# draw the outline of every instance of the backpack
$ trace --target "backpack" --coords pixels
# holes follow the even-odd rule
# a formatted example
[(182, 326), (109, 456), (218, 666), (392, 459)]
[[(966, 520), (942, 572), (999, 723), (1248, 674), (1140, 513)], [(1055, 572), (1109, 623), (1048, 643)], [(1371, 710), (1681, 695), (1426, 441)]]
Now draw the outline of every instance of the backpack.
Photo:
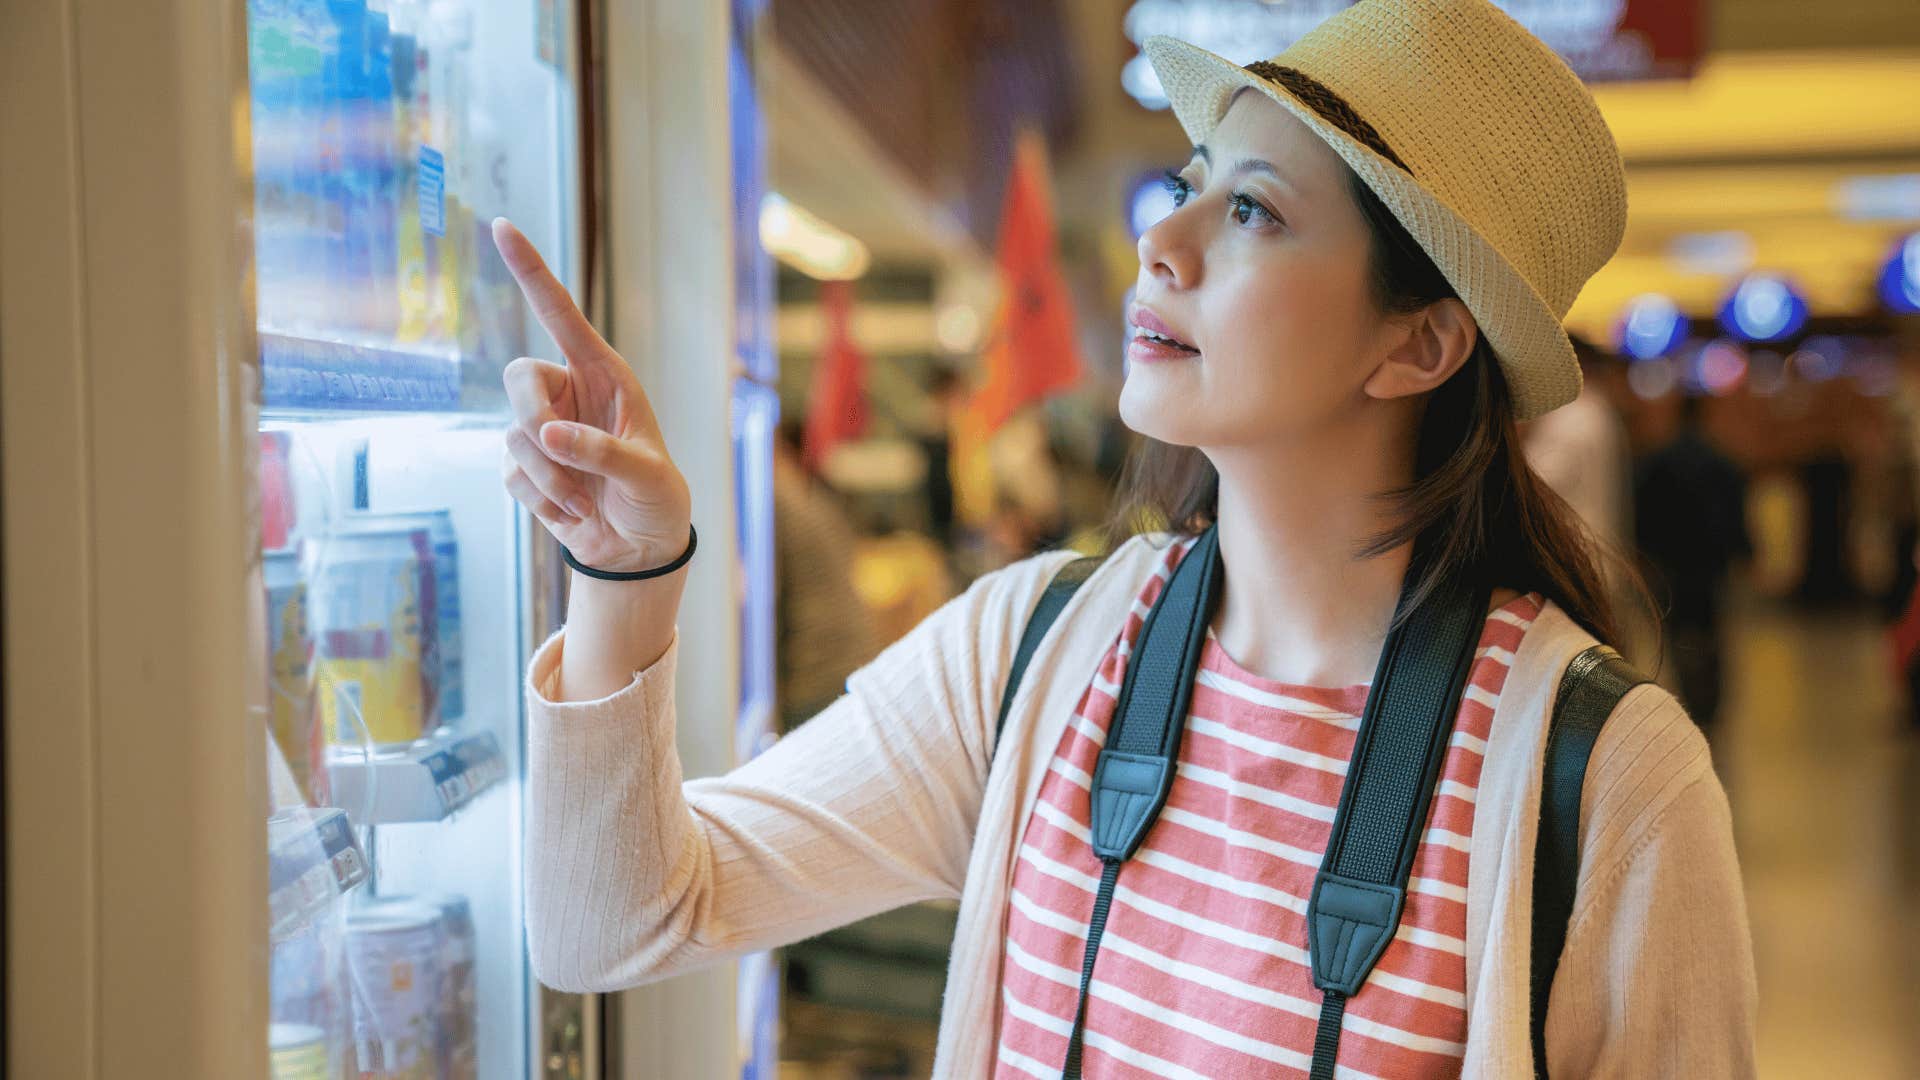
[[(1536, 1077), (1546, 1078), (1544, 1024), (1549, 993), (1572, 911), (1579, 864), (1578, 831), (1581, 790), (1589, 756), (1604, 722), (1629, 690), (1649, 680), (1609, 647), (1599, 643), (1579, 653), (1569, 664), (1556, 696), (1547, 739), (1533, 881), (1534, 902), (1531, 938), (1530, 1025)], [(1024, 630), (1000, 704), (994, 754), (1020, 679), (1041, 639), (1074, 592), (1104, 560), (1091, 555), (1067, 562), (1050, 580)], [(1329, 992), (1317, 1040), (1314, 1076), (1331, 1076), (1345, 996)], [(1096, 949), (1113, 886), (1109, 873), (1096, 903), (1089, 949)], [(1357, 974), (1349, 970), (1351, 990), (1356, 990), (1386, 944), (1382, 939)], [(1079, 1077), (1079, 1020), (1070, 1046), (1066, 1077)], [(1427, 799), (1422, 799), (1415, 814), (1402, 813), (1409, 834), (1421, 827)], [(1137, 824), (1136, 845), (1160, 807), (1156, 803)], [(1093, 964), (1091, 950), (1082, 975), (1081, 1015)], [(1396, 903), (1383, 937), (1390, 938), (1400, 916)], [(1355, 926), (1340, 922), (1343, 946)], [(1344, 793), (1340, 817), (1346, 818), (1351, 790)], [(1312, 906), (1320, 906), (1323, 890), (1316, 884)], [(1315, 956), (1315, 984), (1320, 984), (1320, 957)], [(1309, 908), (1309, 928), (1322, 926)], [(1107, 798), (1137, 797), (1108, 790)], [(1169, 775), (1163, 780), (1160, 801), (1164, 801)], [(1459, 686), (1446, 701), (1457, 702)], [(1479, 627), (1476, 621), (1472, 638), (1477, 644)], [(1171, 752), (1177, 753), (1177, 731)]]

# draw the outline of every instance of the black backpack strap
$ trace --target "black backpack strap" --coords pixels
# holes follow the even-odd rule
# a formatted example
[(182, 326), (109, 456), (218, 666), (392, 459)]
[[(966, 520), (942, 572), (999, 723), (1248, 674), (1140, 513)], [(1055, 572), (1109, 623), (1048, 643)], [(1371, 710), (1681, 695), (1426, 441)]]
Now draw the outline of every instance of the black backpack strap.
[(1534, 868), (1531, 952), (1531, 1034), (1536, 1076), (1547, 1077), (1544, 1032), (1548, 997), (1563, 947), (1573, 906), (1580, 859), (1578, 830), (1584, 777), (1591, 752), (1604, 723), (1628, 691), (1651, 680), (1602, 643), (1582, 651), (1569, 663), (1556, 697), (1547, 740)]
[(1208, 527), (1182, 557), (1148, 613), (1131, 651), (1107, 736), (1096, 761), (1090, 788), (1090, 839), (1094, 854), (1102, 860), (1103, 870), (1089, 924), (1075, 1016), (1062, 1073), (1063, 1080), (1081, 1079), (1084, 1028), (1090, 980), (1121, 866), (1135, 852), (1163, 806), (1174, 777), (1197, 665), (1224, 572), (1215, 527)]
[(989, 757), (996, 757), (1001, 733), (1004, 729), (1011, 704), (1024, 672), (1041, 639), (1074, 592), (1104, 560), (1099, 556), (1086, 556), (1067, 562), (1057, 571), (1044, 590), (1023, 632), (1000, 703), (995, 741)]
[[(1326, 851), (1309, 900), (1307, 922), (1313, 982), (1323, 993), (1310, 1078), (1333, 1080), (1346, 1001), (1361, 988), (1396, 933), (1403, 914), (1406, 888), (1491, 601), (1492, 584), (1452, 580), (1443, 582), (1386, 640), (1361, 722)], [(1407, 576), (1409, 583), (1419, 578), (1417, 562)]]

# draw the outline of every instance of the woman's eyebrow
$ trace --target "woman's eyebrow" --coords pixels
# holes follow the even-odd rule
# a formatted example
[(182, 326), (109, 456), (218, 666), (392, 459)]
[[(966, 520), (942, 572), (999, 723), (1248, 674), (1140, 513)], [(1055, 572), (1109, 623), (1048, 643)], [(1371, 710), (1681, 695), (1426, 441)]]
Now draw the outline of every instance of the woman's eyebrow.
[[(1250, 158), (1237, 160), (1227, 173), (1228, 177), (1249, 172), (1264, 174), (1296, 194), (1299, 189), (1271, 163), (1263, 159)], [(1212, 166), (1211, 152), (1205, 144), (1196, 144), (1190, 157), (1197, 156)]]

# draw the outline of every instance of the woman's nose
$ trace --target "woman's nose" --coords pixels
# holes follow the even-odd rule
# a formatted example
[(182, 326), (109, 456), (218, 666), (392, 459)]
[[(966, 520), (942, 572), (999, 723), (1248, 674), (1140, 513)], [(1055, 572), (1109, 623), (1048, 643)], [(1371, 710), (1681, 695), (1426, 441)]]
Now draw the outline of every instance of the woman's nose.
[(1156, 277), (1166, 276), (1178, 287), (1190, 287), (1197, 279), (1199, 260), (1188, 220), (1192, 216), (1182, 212), (1190, 208), (1191, 203), (1172, 211), (1142, 232), (1136, 246), (1141, 266)]

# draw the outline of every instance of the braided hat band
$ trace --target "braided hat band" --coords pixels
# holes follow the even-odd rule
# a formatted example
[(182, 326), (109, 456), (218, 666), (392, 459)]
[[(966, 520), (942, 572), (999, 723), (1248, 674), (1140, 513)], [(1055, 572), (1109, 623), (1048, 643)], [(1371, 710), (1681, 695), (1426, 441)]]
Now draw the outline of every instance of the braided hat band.
[(1389, 147), (1374, 128), (1343, 99), (1322, 84), (1298, 70), (1263, 60), (1246, 65), (1246, 70), (1280, 85), (1328, 120), (1406, 172), (1412, 172)]
[(1340, 155), (1430, 256), (1474, 316), (1510, 383), (1517, 418), (1529, 420), (1577, 397), (1581, 384), (1579, 365), (1561, 322), (1584, 284), (1615, 252), (1625, 231), (1625, 166), (1590, 91), (1556, 53), (1487, 0), (1362, 0), (1321, 23), (1276, 57), (1243, 66), (1173, 37), (1152, 36), (1142, 45), (1183, 128), (1195, 145), (1205, 141), (1237, 90), (1250, 86), (1287, 109)]

